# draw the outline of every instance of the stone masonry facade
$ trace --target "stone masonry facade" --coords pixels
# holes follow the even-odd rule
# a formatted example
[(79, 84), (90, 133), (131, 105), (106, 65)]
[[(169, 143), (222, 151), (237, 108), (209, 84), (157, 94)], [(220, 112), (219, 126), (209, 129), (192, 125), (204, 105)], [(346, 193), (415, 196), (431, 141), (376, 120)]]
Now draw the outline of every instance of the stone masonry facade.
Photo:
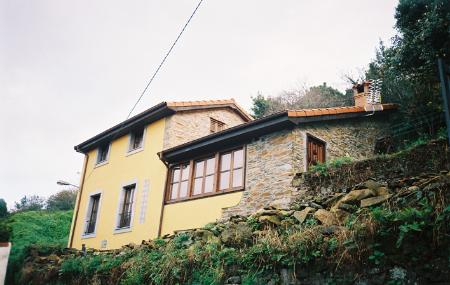
[(374, 155), (374, 148), (376, 139), (387, 135), (389, 130), (389, 120), (383, 116), (379, 117), (371, 117), (349, 120), (340, 120), (307, 124), (266, 135), (251, 143), (246, 146), (246, 181), (242, 199), (238, 205), (224, 209), (222, 219), (226, 219), (234, 215), (246, 216), (262, 208), (271, 206), (286, 207), (301, 193), (291, 184), (295, 174), (306, 171), (306, 135), (309, 134), (326, 142), (326, 161), (346, 156), (356, 160), (368, 158)]
[(213, 108), (208, 109), (185, 111), (178, 111), (176, 114), (166, 118), (165, 127), (165, 134), (163, 148), (166, 149), (191, 141), (210, 134), (210, 123), (212, 118), (221, 122), (225, 123), (225, 128), (229, 128), (241, 124), (245, 122), (243, 118), (234, 111), (229, 108)]

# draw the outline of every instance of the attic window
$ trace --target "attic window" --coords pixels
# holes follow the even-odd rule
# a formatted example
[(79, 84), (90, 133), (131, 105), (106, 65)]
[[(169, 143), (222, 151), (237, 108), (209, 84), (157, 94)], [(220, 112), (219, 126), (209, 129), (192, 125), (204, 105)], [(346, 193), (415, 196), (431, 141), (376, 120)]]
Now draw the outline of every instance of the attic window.
[(224, 129), (226, 124), (220, 121), (213, 118), (210, 118), (210, 131), (211, 133), (215, 133), (223, 130)]

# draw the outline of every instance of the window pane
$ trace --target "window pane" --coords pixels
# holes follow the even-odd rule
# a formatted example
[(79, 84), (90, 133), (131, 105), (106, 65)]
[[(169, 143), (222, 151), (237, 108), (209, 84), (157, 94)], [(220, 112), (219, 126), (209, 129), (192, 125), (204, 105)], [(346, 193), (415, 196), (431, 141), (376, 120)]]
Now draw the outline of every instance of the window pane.
[(187, 180), (189, 178), (189, 174), (190, 166), (189, 164), (186, 164), (182, 166), (183, 170), (182, 168), (182, 180)]
[(178, 182), (180, 177), (180, 168), (178, 167), (174, 168), (173, 171), (172, 182)]
[(230, 172), (224, 172), (220, 174), (220, 181), (219, 190), (221, 190), (228, 189), (229, 187)]
[(188, 191), (188, 181), (183, 181), (182, 183), (181, 181), (180, 192), (179, 198), (182, 198), (187, 197)]
[(231, 159), (231, 155), (232, 154), (229, 153), (221, 155), (221, 171), (229, 170), (230, 168)]
[(172, 186), (171, 193), (170, 199), (171, 197), (171, 199), (175, 199), (177, 198), (177, 194), (179, 183), (174, 183)]
[(212, 176), (207, 176), (205, 179), (205, 191), (203, 192), (208, 193), (209, 193), (213, 192), (214, 180), (214, 175), (210, 175)]
[(233, 177), (232, 186), (233, 188), (238, 187), (244, 186), (243, 185), (243, 170), (242, 168), (233, 171)]
[(196, 161), (195, 168), (195, 177), (201, 177), (203, 176), (204, 166), (204, 161), (198, 161), (197, 163)]
[(215, 158), (211, 158), (207, 160), (207, 162), (206, 175), (213, 174), (215, 171)]
[(194, 180), (193, 195), (197, 195), (202, 193), (201, 192), (203, 179), (201, 176), (201, 178), (197, 178)]
[(233, 160), (234, 168), (239, 168), (243, 166), (243, 151), (242, 149), (234, 152), (234, 156)]

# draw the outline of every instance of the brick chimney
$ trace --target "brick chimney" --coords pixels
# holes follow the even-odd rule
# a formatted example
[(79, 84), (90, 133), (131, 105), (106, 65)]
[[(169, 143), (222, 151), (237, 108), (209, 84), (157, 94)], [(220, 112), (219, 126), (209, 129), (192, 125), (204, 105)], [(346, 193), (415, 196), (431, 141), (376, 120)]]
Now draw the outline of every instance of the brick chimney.
[(375, 104), (369, 103), (369, 89), (371, 82), (369, 81), (365, 81), (361, 84), (355, 84), (352, 89), (353, 89), (354, 96), (355, 106), (359, 107), (363, 107), (367, 111), (371, 111), (382, 110), (382, 104), (379, 103)]

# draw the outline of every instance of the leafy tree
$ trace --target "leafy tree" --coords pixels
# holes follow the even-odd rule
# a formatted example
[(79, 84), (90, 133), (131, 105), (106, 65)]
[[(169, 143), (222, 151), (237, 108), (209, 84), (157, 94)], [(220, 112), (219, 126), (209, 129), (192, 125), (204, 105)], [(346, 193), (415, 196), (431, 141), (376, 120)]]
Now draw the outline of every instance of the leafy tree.
[(344, 94), (338, 90), (324, 84), (323, 85), (315, 86), (308, 88), (304, 88), (286, 91), (284, 91), (280, 94), (276, 96), (270, 96), (266, 97), (260, 94), (253, 98), (253, 105), (252, 110), (255, 117), (258, 118), (272, 114), (281, 111), (289, 109), (320, 108), (326, 107), (345, 106), (353, 104), (353, 95), (351, 90), (349, 90)]
[(0, 219), (3, 218), (4, 218), (8, 215), (8, 211), (6, 201), (4, 199), (0, 199)]
[(68, 189), (70, 190), (62, 190), (55, 194), (50, 196), (47, 201), (47, 210), (70, 210), (74, 208), (75, 202), (77, 195), (77, 190), (73, 189), (74, 190)]
[(7, 219), (3, 219), (1, 220), (0, 221), (0, 242), (6, 242), (10, 240), (11, 233), (11, 229), (8, 223)]
[(45, 199), (41, 197), (36, 195), (31, 195), (33, 196), (25, 196), (21, 198), (20, 202), (15, 202), (15, 209), (17, 212), (22, 211), (34, 211), (43, 209), (45, 204)]
[(397, 6), (395, 16), (397, 29), (399, 34), (393, 38), (392, 46), (387, 47), (381, 42), (374, 60), (370, 63), (366, 76), (369, 79), (379, 78), (383, 80), (382, 93), (383, 101), (399, 103), (401, 107), (401, 120), (403, 125), (413, 128), (412, 132), (434, 134), (440, 126), (439, 115), (442, 111), (437, 64), (437, 58), (441, 56), (448, 64), (450, 59), (450, 2), (446, 0), (401, 0)]
[(268, 100), (260, 93), (258, 93), (256, 97), (252, 97), (253, 105), (253, 106), (251, 109), (255, 118), (259, 118), (264, 116), (268, 111), (269, 105), (270, 104)]

